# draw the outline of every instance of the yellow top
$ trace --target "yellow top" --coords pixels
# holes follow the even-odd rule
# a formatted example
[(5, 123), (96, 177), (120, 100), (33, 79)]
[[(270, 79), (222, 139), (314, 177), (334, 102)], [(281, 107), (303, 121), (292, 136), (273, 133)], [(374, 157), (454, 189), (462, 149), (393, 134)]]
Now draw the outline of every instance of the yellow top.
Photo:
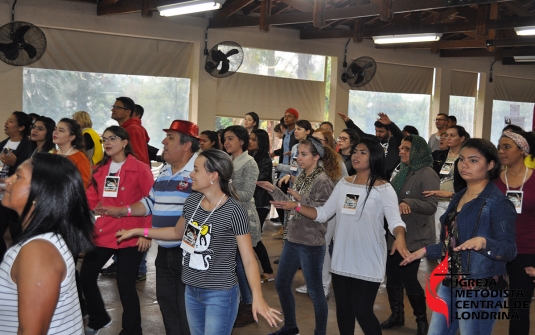
[(91, 161), (93, 165), (95, 165), (99, 163), (103, 158), (104, 154), (102, 145), (100, 137), (92, 128), (86, 128), (81, 132), (84, 134), (88, 133), (91, 137), (94, 143), (93, 156), (91, 157)]

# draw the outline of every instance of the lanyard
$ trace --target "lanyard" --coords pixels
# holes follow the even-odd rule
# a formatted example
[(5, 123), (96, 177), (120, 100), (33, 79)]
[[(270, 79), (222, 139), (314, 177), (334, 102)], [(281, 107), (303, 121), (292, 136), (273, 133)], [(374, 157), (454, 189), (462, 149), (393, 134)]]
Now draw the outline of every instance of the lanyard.
[[(227, 194), (224, 194), (212, 211), (209, 214), (202, 224), (200, 226), (204, 226), (212, 214), (219, 206), (222, 201), (226, 195)], [(205, 197), (204, 194), (203, 196), (199, 202), (194, 212), (191, 217), (190, 222), (194, 221), (193, 220), (193, 218), (199, 208), (202, 201)]]
[[(526, 165), (525, 170), (525, 172), (522, 184), (520, 187), (520, 191), (524, 190), (523, 189), (524, 184), (525, 184), (528, 171), (528, 167)], [(508, 192), (509, 190), (509, 188), (507, 174), (507, 167), (504, 176), (505, 174), (505, 182), (507, 189)]]

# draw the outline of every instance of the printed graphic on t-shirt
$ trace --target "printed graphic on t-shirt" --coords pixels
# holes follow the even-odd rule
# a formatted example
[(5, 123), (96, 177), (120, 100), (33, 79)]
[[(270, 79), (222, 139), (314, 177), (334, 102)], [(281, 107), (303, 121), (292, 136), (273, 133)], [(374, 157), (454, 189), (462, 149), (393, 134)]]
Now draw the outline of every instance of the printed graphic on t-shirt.
[[(210, 266), (210, 261), (212, 257), (213, 251), (209, 249), (211, 238), (211, 234), (212, 224), (207, 224), (203, 225), (198, 229), (194, 229), (199, 226), (197, 222), (193, 222), (187, 225), (186, 229), (187, 229), (184, 237), (183, 244), (186, 243), (190, 245), (194, 244), (193, 252), (190, 253), (189, 266), (190, 268), (200, 270), (208, 270)], [(184, 252), (184, 256), (187, 251), (183, 246)], [(194, 238), (194, 241), (190, 240)]]

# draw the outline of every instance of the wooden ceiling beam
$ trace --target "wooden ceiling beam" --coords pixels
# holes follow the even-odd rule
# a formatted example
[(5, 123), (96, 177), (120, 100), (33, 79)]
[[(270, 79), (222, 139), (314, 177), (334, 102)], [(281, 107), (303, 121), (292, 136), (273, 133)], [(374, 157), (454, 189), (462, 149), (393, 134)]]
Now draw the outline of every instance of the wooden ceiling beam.
[(379, 19), (384, 22), (389, 22), (391, 21), (393, 17), (392, 8), (392, 1), (390, 0), (379, 0), (380, 9), (379, 14)]
[(313, 26), (317, 28), (320, 28), (325, 26), (325, 20), (323, 16), (323, 13), (325, 9), (325, 4), (326, 0), (314, 0), (313, 13), (314, 13), (313, 18)]
[[(363, 37), (368, 38), (374, 36), (397, 34), (433, 33), (461, 33), (468, 32), (472, 33), (476, 31), (476, 22), (463, 22), (461, 23), (453, 23), (430, 25), (424, 25), (417, 27), (413, 27), (409, 25), (403, 26), (392, 26), (376, 29), (372, 29), (364, 30)], [(488, 29), (493, 29), (497, 30), (504, 29), (509, 29), (518, 26), (524, 26), (535, 25), (535, 16), (531, 17), (519, 18), (516, 17), (508, 18), (501, 18), (493, 20), (488, 20), (486, 24)], [(328, 31), (302, 31), (300, 35), (300, 39), (313, 39), (336, 38), (351, 38), (354, 33), (350, 30), (330, 30)]]
[[(380, 7), (376, 4), (372, 3), (370, 4), (340, 8), (328, 9), (324, 11), (324, 18), (326, 21), (342, 19), (347, 19), (368, 17), (379, 16), (380, 12)], [(449, 7), (444, 0), (401, 0), (392, 2), (392, 14), (407, 13), (417, 11), (427, 11), (437, 9), (445, 8)], [(268, 22), (269, 25), (281, 25), (305, 23), (313, 22), (314, 16), (312, 10), (307, 12), (284, 14), (269, 17)], [(259, 17), (252, 19), (256, 19), (256, 24), (252, 24), (251, 18), (245, 17), (236, 18), (220, 19), (214, 18), (210, 20), (209, 28), (222, 28), (251, 26), (258, 26)], [(486, 0), (487, 2), (504, 1), (514, 1), (512, 0)], [(172, 0), (151, 0), (154, 1), (174, 1)]]
[(503, 3), (503, 6), (508, 9), (515, 14), (520, 17), (525, 17), (532, 16), (532, 13), (528, 10), (524, 8), (518, 4), (513, 2), (505, 2), (507, 3)]
[(484, 49), (468, 49), (464, 50), (441, 50), (440, 53), (440, 57), (495, 57), (495, 54), (489, 52)]
[(260, 10), (260, 14), (259, 27), (260, 31), (269, 31), (269, 28), (268, 19), (271, 14), (271, 0), (263, 0), (261, 1)]
[(227, 18), (241, 10), (250, 4), (255, 0), (235, 0), (219, 10), (215, 11), (214, 17), (223, 18)]
[(242, 9), (243, 14), (244, 16), (248, 16), (251, 13), (257, 10), (259, 10), (260, 6), (260, 2), (258, 1), (254, 1), (254, 2)]
[(488, 14), (489, 6), (487, 5), (480, 5), (477, 10), (476, 31), (476, 35), (479, 36), (484, 36), (487, 34), (487, 30), (486, 23), (488, 18)]
[(301, 12), (313, 12), (314, 10), (314, 6), (307, 2), (302, 0), (281, 0), (281, 2), (286, 4), (292, 7)]
[[(499, 4), (497, 3), (491, 3), (489, 7), (489, 19), (492, 20), (497, 19), (499, 14)], [(487, 34), (487, 39), (490, 40), (495, 40), (496, 38), (496, 29), (489, 29), (488, 33)], [(492, 52), (496, 50), (494, 45), (489, 45), (491, 46), (487, 46), (487, 51)]]
[(519, 49), (518, 48), (512, 49), (503, 49), (502, 54), (503, 57), (525, 56), (528, 56), (535, 55), (535, 46), (531, 47)]
[(363, 37), (364, 23), (365, 23), (363, 18), (359, 18), (354, 20), (353, 38), (353, 42), (356, 43), (358, 42), (359, 43), (363, 42)]

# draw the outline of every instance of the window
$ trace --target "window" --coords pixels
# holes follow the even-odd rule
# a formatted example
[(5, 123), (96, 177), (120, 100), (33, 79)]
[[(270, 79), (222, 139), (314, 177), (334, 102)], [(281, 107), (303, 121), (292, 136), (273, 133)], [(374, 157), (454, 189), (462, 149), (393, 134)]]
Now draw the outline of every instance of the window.
[(237, 72), (276, 77), (288, 78), (317, 81), (323, 81), (324, 77), (326, 58), (325, 56), (297, 53), (273, 50), (257, 49), (244, 47), (244, 58), (242, 64)]
[(501, 135), (502, 130), (508, 122), (521, 126), (524, 130), (529, 131), (533, 130), (532, 129), (534, 108), (535, 104), (533, 103), (516, 102), (497, 100), (493, 100), (493, 107), (491, 131), (491, 139), (492, 143), (497, 144)]
[(463, 126), (469, 134), (473, 137), (474, 133), (474, 125), (475, 103), (476, 99), (475, 97), (459, 96), (450, 96), (450, 100), (449, 115), (455, 116), (457, 119), (457, 125)]
[(380, 93), (380, 92), (350, 90), (349, 94), (348, 115), (354, 122), (358, 126), (366, 133), (371, 134), (375, 134), (375, 130), (374, 123), (378, 118), (377, 114), (381, 112), (386, 113), (392, 121), (401, 129), (406, 125), (411, 125), (417, 128), (421, 137), (428, 139), (428, 131), (430, 104), (431, 99), (430, 95), (422, 94)]
[(183, 78), (156, 77), (112, 74), (26, 68), (23, 72), (23, 110), (52, 118), (57, 122), (64, 117), (70, 118), (77, 111), (87, 111), (92, 117), (93, 129), (101, 134), (107, 126), (118, 124), (111, 117), (111, 107), (114, 103), (116, 97), (125, 96), (131, 97), (136, 103), (144, 107), (145, 111), (142, 121), (150, 136), (150, 144), (160, 149), (165, 134), (162, 129), (168, 128), (173, 119), (188, 119), (189, 105), (190, 80)]

